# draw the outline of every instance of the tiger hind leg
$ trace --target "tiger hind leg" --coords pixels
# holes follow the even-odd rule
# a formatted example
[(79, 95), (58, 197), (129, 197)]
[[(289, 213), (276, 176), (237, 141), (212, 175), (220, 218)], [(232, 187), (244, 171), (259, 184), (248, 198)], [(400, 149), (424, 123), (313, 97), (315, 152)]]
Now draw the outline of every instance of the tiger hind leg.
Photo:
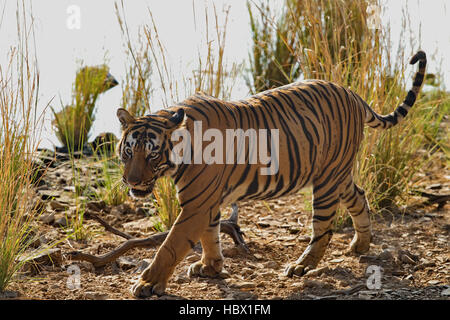
[(318, 187), (314, 187), (313, 196), (313, 204), (312, 235), (310, 243), (297, 261), (287, 266), (285, 270), (285, 275), (291, 277), (294, 275), (301, 276), (310, 270), (315, 268), (321, 260), (332, 237), (332, 222), (336, 214), (336, 211), (339, 205), (339, 193), (338, 191), (339, 185), (333, 184), (328, 184), (324, 186), (317, 182)]
[(194, 263), (189, 267), (188, 271), (188, 275), (191, 277), (195, 276), (208, 277), (215, 277), (220, 276), (225, 277), (226, 273), (223, 269), (223, 258), (220, 241), (220, 222), (219, 224), (220, 212), (216, 220), (212, 223), (204, 232), (200, 238), (200, 240), (202, 247), (202, 257), (200, 261)]
[(352, 178), (350, 177), (346, 184), (345, 188), (340, 196), (341, 202), (348, 210), (354, 226), (355, 231), (355, 235), (350, 245), (350, 250), (357, 254), (361, 254), (366, 253), (369, 249), (372, 236), (371, 235), (370, 209), (363, 189), (359, 187), (354, 183)]

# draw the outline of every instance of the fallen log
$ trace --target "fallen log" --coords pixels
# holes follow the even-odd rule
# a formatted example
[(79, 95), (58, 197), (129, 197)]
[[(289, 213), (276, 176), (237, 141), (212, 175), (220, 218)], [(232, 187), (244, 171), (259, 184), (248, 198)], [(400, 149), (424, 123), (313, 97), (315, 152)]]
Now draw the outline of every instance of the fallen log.
[[(160, 246), (166, 238), (169, 232), (167, 231), (154, 234), (147, 238), (142, 239), (133, 237), (123, 232), (116, 229), (100, 218), (97, 214), (89, 211), (85, 213), (85, 217), (97, 221), (108, 231), (128, 240), (118, 247), (108, 253), (98, 256), (78, 251), (74, 251), (67, 253), (72, 260), (83, 261), (87, 261), (91, 263), (96, 267), (102, 267), (115, 260), (128, 251), (134, 248), (150, 248)], [(233, 211), (229, 219), (220, 221), (220, 232), (224, 233), (230, 236), (238, 247), (241, 247), (244, 251), (248, 252), (249, 250), (243, 238), (243, 233), (237, 223), (238, 218), (237, 209), (237, 205), (232, 205)]]

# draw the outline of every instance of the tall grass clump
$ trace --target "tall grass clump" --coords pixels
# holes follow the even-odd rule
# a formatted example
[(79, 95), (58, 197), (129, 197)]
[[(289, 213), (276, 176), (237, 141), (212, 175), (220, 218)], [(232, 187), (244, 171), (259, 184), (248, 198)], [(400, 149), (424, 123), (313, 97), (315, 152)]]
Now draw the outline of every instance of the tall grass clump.
[[(328, 80), (342, 85), (356, 92), (376, 111), (381, 114), (389, 114), (404, 100), (407, 91), (412, 85), (412, 75), (417, 66), (410, 68), (406, 61), (413, 52), (405, 54), (405, 44), (401, 44), (394, 51), (390, 44), (390, 25), (373, 26), (369, 24), (369, 5), (381, 6), (380, 1), (365, 1), (355, 0), (341, 1), (285, 0), (285, 14), (280, 16), (281, 22), (268, 24), (274, 34), (279, 37), (299, 63), (299, 78)], [(441, 119), (445, 111), (442, 100), (425, 99), (422, 92), (404, 122), (387, 131), (367, 129), (355, 166), (354, 175), (357, 182), (365, 189), (372, 207), (376, 210), (392, 206), (399, 201), (407, 201), (409, 181), (425, 162), (430, 161), (435, 144), (429, 144), (429, 154), (418, 157), (417, 152), (426, 142), (435, 141)], [(255, 68), (250, 68), (251, 76), (255, 78), (262, 74), (269, 74), (275, 67), (267, 61), (283, 61), (286, 57), (275, 50), (271, 50), (266, 62), (260, 68), (264, 71), (259, 71)], [(401, 33), (404, 40), (412, 42), (414, 51), (420, 49), (408, 37), (408, 25), (404, 16)], [(265, 49), (265, 43), (254, 39), (252, 52)], [(258, 10), (260, 15), (267, 15), (262, 2), (254, 9), (249, 9), (251, 16), (257, 15), (251, 10)], [(264, 34), (266, 25), (254, 25), (250, 27), (258, 29), (252, 33)], [(276, 21), (276, 17), (272, 17), (267, 21)]]
[(289, 7), (285, 5), (277, 16), (273, 11), (268, 2), (261, 1), (258, 7), (247, 2), (252, 39), (252, 46), (249, 55), (249, 73), (245, 76), (247, 85), (252, 93), (255, 93), (284, 85), (293, 82), (300, 74), (300, 66), (297, 58), (291, 50), (296, 47), (297, 37), (291, 25), (296, 22), (288, 20), (296, 18), (289, 11)]
[(53, 123), (58, 140), (70, 151), (77, 151), (81, 150), (88, 139), (90, 130), (95, 119), (95, 105), (99, 95), (104, 92), (117, 85), (117, 81), (109, 74), (109, 68), (105, 65), (99, 66), (86, 66), (81, 68), (77, 71), (73, 91), (72, 103), (63, 107), (61, 111), (57, 112), (52, 108), (54, 119)]
[(40, 121), (36, 116), (36, 112), (39, 87), (39, 74), (30, 43), (34, 42), (34, 25), (28, 21), (33, 18), (28, 16), (29, 8), (27, 8), (24, 1), (17, 1), (17, 30), (18, 40), (17, 44), (10, 47), (7, 54), (8, 64), (0, 66), (0, 218), (0, 292), (5, 290), (15, 275), (26, 261), (18, 259), (30, 245), (32, 237), (30, 235), (31, 225), (37, 213), (30, 205), (32, 194), (33, 165), (32, 156), (37, 147), (36, 136)]

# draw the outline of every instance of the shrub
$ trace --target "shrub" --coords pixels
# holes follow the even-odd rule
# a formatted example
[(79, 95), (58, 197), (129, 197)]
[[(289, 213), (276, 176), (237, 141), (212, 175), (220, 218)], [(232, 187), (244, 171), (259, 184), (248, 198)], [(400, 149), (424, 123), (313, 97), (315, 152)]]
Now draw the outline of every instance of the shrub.
[(83, 67), (77, 72), (74, 86), (73, 97), (73, 101), (71, 105), (64, 106), (61, 111), (57, 112), (52, 108), (55, 117), (53, 124), (56, 130), (56, 134), (60, 142), (67, 147), (69, 151), (77, 151), (82, 149), (83, 145), (87, 142), (90, 130), (94, 121), (95, 117), (94, 113), (95, 109), (95, 104), (100, 94), (117, 85), (117, 82), (109, 73), (106, 65), (91, 67)]

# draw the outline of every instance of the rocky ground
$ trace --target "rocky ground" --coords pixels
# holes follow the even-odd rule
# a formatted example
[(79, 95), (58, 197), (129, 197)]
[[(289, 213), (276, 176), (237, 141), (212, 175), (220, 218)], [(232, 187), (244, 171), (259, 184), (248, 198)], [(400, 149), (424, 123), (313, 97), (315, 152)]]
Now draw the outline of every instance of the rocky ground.
[[(285, 266), (299, 257), (308, 244), (310, 231), (310, 192), (305, 191), (296, 195), (268, 202), (246, 202), (239, 205), (239, 223), (251, 252), (247, 253), (236, 247), (229, 236), (222, 234), (225, 267), (231, 276), (225, 279), (188, 278), (187, 273), (188, 265), (200, 259), (201, 251), (193, 252), (177, 267), (164, 295), (160, 299), (450, 299), (450, 205), (423, 204), (426, 198), (415, 196), (407, 207), (391, 212), (373, 214), (373, 242), (368, 254), (356, 257), (346, 251), (353, 234), (352, 227), (344, 225), (336, 231), (324, 258), (317, 268), (303, 277), (286, 278), (283, 274)], [(43, 253), (34, 259), (34, 264), (28, 263), (8, 289), (2, 298), (31, 299), (133, 299), (129, 288), (154, 256), (157, 249), (132, 249), (114, 262), (96, 269), (90, 262), (71, 261), (69, 252), (76, 250), (98, 255), (107, 253), (122, 243), (124, 239), (107, 231), (94, 220), (84, 220), (84, 240), (76, 240), (70, 237), (72, 218), (83, 201), (88, 203), (87, 207), (114, 227), (136, 237), (148, 237), (157, 223), (152, 203), (128, 199), (124, 204), (114, 206), (89, 199), (89, 192), (95, 193), (105, 185), (101, 165), (92, 159), (75, 161), (75, 171), (71, 163), (62, 157), (48, 169), (36, 191), (36, 202), (45, 209), (34, 226), (36, 239), (33, 250)], [(418, 189), (434, 194), (450, 194), (450, 172), (443, 159), (442, 164), (435, 164), (418, 175), (415, 184)], [(74, 196), (80, 187), (84, 188), (82, 196)], [(227, 216), (232, 210), (227, 208), (222, 216)], [(52, 249), (42, 250), (52, 243)], [(74, 185), (74, 175), (79, 181)]]

